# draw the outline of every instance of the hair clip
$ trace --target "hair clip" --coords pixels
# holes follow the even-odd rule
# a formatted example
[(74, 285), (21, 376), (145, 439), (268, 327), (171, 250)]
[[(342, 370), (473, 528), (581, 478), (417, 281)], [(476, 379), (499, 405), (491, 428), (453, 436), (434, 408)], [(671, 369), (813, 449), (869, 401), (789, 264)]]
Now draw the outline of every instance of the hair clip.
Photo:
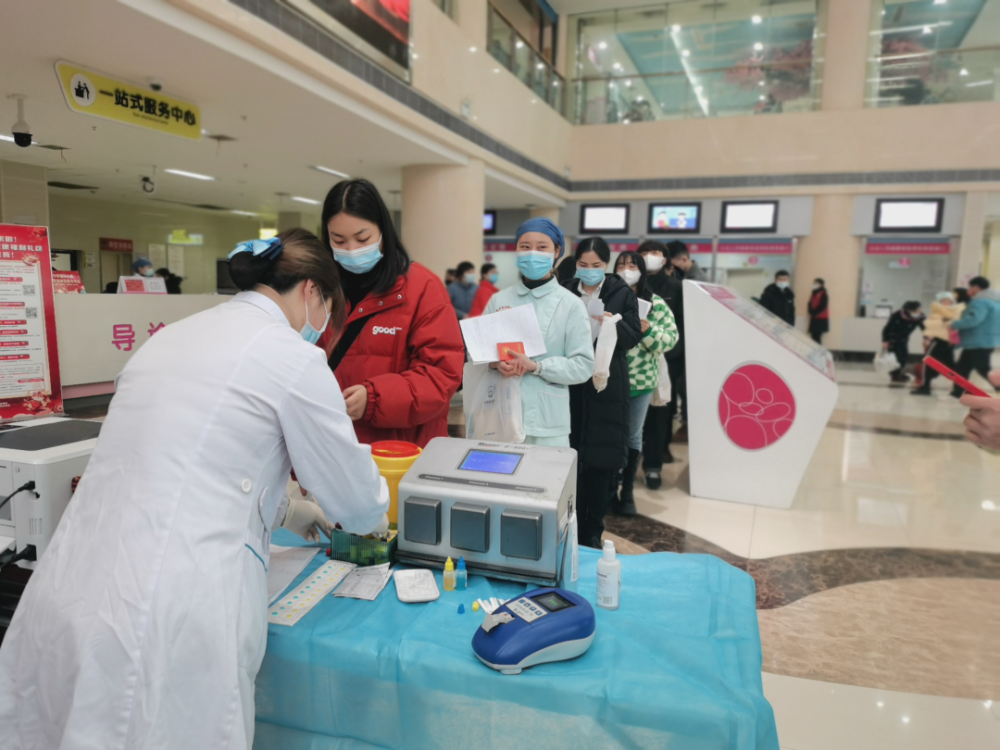
[(229, 254), (228, 259), (232, 259), (235, 255), (245, 252), (250, 252), (255, 257), (260, 257), (266, 260), (272, 260), (279, 256), (283, 251), (284, 247), (283, 243), (278, 237), (274, 237), (268, 240), (252, 240), (239, 243), (233, 251)]

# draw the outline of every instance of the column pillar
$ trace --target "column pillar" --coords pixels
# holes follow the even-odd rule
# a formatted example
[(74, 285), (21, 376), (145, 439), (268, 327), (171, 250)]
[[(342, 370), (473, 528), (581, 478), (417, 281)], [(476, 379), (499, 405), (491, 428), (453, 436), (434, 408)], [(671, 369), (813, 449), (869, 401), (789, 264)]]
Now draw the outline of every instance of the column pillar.
[(814, 199), (812, 229), (811, 234), (799, 240), (794, 277), (794, 289), (797, 301), (797, 314), (807, 315), (807, 305), (813, 281), (817, 277), (825, 279), (830, 301), (830, 332), (822, 339), (827, 349), (840, 349), (842, 323), (844, 319), (856, 317), (861, 253), (861, 239), (852, 235), (851, 230), (854, 196), (837, 194), (817, 195)]
[(277, 222), (277, 231), (280, 233), (289, 229), (300, 228), (306, 228), (313, 231), (305, 222), (301, 212), (282, 211), (278, 213)]
[(822, 45), (817, 45), (818, 50), (823, 56), (821, 109), (826, 110), (859, 109), (863, 107), (866, 87), (867, 60), (871, 42), (870, 28), (872, 9), (872, 0), (827, 0), (826, 30)]
[(485, 50), (487, 41), (487, 28), (488, 6), (487, 0), (457, 0), (456, 5), (456, 22), (467, 38), (481, 50)]
[(984, 253), (984, 237), (986, 221), (988, 193), (981, 191), (966, 193), (962, 232), (959, 243), (957, 260), (952, 266), (954, 276), (951, 282), (957, 286), (967, 286), (968, 280), (981, 273)]
[(483, 237), (483, 217), (485, 202), (485, 167), (483, 161), (471, 160), (464, 166), (421, 165), (404, 167), (402, 171), (402, 188), (403, 242), (412, 258), (431, 269), (437, 275), (443, 277), (445, 270), (454, 267), (463, 260), (478, 263), (482, 255)]
[(49, 226), (49, 208), (47, 178), (47, 171), (44, 167), (8, 161), (0, 161), (0, 222), (5, 223), (39, 226)]
[(560, 209), (553, 207), (538, 207), (530, 209), (530, 218), (544, 218), (548, 219), (559, 226), (560, 216)]

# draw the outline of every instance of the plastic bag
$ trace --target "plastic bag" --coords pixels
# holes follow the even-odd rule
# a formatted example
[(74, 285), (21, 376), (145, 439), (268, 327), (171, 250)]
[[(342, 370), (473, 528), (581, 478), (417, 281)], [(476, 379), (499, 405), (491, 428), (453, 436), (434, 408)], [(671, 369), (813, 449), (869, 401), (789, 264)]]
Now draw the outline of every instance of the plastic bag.
[(873, 364), (876, 372), (880, 374), (888, 374), (898, 369), (900, 365), (896, 356), (892, 351), (884, 350), (875, 356)]
[(465, 363), (463, 378), (463, 398), (466, 421), (466, 438), (513, 443), (522, 443), (525, 438), (520, 391), (521, 377), (503, 377), (498, 371), (491, 369), (488, 364), (477, 365)]
[(656, 389), (654, 390), (650, 404), (653, 406), (667, 406), (670, 402), (672, 398), (672, 385), (666, 358), (665, 356), (661, 354), (658, 361), (658, 384)]
[(616, 314), (609, 318), (604, 318), (595, 346), (595, 361), (593, 377), (593, 383), (596, 390), (600, 392), (606, 388), (610, 374), (610, 365), (617, 343), (617, 322), (621, 319), (621, 315)]

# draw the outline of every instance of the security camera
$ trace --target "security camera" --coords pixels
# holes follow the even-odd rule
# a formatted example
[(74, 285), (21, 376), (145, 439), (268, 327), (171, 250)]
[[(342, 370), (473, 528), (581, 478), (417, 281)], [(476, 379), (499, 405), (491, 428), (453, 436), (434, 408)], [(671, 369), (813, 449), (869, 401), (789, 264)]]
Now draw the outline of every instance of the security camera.
[(153, 91), (158, 92), (162, 90), (163, 86), (162, 82), (158, 79), (150, 79), (149, 82), (150, 87)]
[(24, 96), (15, 94), (9, 97), (17, 100), (18, 112), (18, 118), (12, 127), (12, 133), (14, 141), (17, 146), (26, 148), (32, 146), (33, 138), (30, 127), (24, 119)]
[(156, 188), (155, 183), (152, 179), (144, 175), (141, 179), (141, 187), (143, 192), (149, 194), (155, 193)]

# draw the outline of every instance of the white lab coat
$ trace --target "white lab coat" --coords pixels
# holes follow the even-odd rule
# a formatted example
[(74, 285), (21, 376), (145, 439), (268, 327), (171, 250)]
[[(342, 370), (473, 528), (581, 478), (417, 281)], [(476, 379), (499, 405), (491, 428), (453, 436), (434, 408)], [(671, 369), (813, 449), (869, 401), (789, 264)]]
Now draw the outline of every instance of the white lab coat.
[(30, 581), (0, 651), (0, 749), (222, 749), (251, 747), (254, 723), (253, 685), (266, 646), (266, 575), (270, 530), (281, 520), (286, 479), (293, 465), (301, 484), (313, 492), (329, 520), (362, 534), (376, 528), (388, 506), (388, 492), (367, 447), (358, 444), (341, 392), (321, 350), (304, 342), (271, 299), (245, 292), (232, 301), (162, 329), (132, 358), (121, 375), (97, 448), (51, 544)]

